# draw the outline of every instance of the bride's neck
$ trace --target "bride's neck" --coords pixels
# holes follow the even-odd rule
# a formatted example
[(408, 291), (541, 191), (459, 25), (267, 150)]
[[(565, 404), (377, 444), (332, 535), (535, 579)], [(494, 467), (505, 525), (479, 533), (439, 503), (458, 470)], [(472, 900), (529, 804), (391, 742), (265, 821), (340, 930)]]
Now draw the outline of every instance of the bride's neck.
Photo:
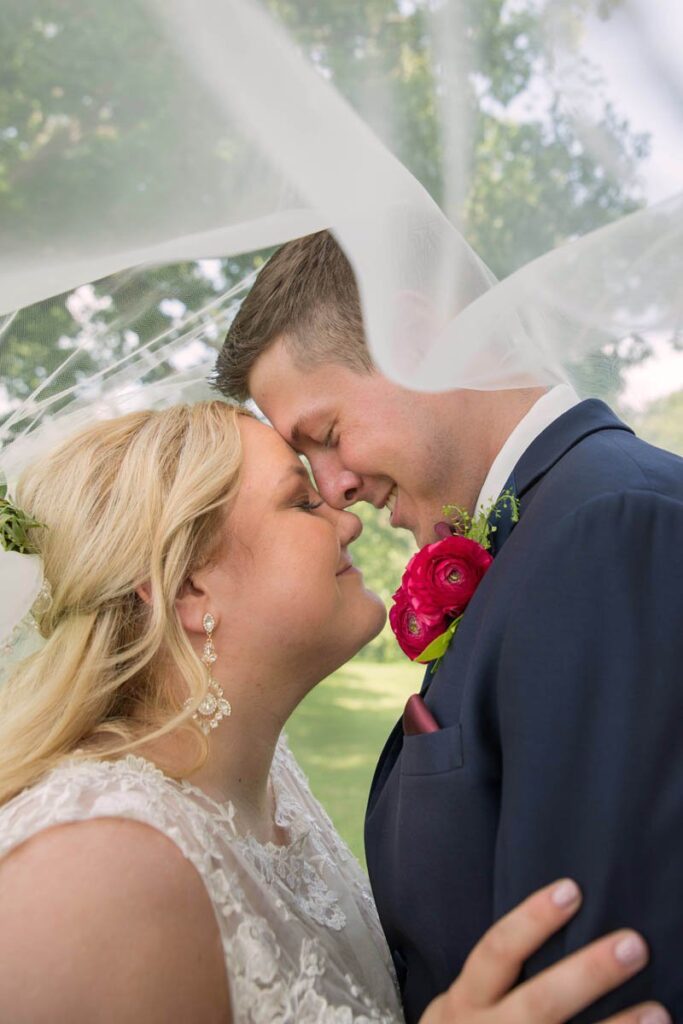
[(269, 822), (272, 816), (272, 809), (268, 781), (274, 753), (284, 722), (247, 708), (233, 707), (233, 714), (222, 722), (209, 734), (210, 754), (204, 766), (188, 776), (188, 780), (218, 800), (230, 800), (245, 820)]
[(241, 823), (261, 839), (278, 841), (281, 837), (270, 834), (273, 830), (272, 796), (268, 783), (275, 748), (289, 712), (279, 714), (265, 704), (265, 690), (255, 685), (247, 698), (243, 691), (240, 696), (226, 693), (231, 699), (232, 713), (208, 733), (209, 754), (205, 764), (194, 772), (187, 773), (183, 766), (190, 764), (196, 753), (196, 743), (189, 735), (172, 735), (149, 743), (139, 752), (163, 766), (166, 771), (180, 775), (219, 803), (231, 801), (237, 812)]

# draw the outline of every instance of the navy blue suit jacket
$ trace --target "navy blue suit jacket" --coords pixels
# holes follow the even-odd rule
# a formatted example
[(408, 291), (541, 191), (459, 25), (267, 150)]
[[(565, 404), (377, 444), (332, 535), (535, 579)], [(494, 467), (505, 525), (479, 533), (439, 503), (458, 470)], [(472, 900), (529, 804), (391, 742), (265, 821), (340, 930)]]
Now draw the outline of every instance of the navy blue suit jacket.
[(455, 639), (433, 678), (426, 676), (422, 696), (441, 727), (439, 732), (404, 737), (400, 721), (385, 746), (373, 780), (366, 821), (366, 851), (371, 884), (399, 976), (407, 1022), (416, 1022), (426, 1005), (455, 979), (469, 952), (490, 925), (535, 889), (565, 875), (573, 877), (583, 887), (585, 902), (577, 917), (525, 965), (525, 979), (604, 933), (624, 925), (640, 929), (652, 946), (651, 963), (643, 973), (575, 1019), (594, 1022), (640, 1000), (655, 997), (666, 1004), (678, 1022), (683, 1015), (683, 460), (640, 441), (603, 403), (590, 399), (561, 416), (535, 440), (516, 465), (513, 478), (521, 506), (520, 520), (503, 543), (464, 616)]

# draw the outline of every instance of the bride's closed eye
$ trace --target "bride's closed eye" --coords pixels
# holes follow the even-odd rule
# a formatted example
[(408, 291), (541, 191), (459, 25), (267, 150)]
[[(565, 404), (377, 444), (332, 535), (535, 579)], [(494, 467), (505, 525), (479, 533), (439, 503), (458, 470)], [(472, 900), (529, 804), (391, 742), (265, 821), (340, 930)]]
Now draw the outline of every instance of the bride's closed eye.
[(304, 499), (296, 502), (295, 506), (304, 510), (308, 512), (313, 512), (324, 504), (323, 500), (313, 502), (308, 499)]

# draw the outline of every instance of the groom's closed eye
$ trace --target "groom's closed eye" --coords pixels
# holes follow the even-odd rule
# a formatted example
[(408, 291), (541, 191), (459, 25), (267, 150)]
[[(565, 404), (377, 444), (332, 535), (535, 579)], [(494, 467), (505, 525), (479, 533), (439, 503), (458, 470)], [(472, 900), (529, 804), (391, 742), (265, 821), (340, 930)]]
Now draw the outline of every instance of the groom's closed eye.
[(326, 429), (322, 427), (326, 418), (317, 413), (309, 417), (301, 416), (292, 427), (290, 444), (297, 451), (301, 452), (307, 442), (323, 448), (335, 447), (339, 439), (334, 437), (334, 432), (337, 425), (336, 419)]
[(338, 443), (338, 438), (335, 439), (334, 434), (334, 425), (332, 425), (323, 439), (320, 443), (323, 448), (330, 448), (335, 447)]

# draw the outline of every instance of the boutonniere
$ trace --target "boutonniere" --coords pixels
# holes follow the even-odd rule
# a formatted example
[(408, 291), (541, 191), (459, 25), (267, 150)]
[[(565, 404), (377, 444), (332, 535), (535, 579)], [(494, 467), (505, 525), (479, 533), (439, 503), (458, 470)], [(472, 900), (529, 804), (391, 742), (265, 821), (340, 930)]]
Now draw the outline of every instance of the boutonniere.
[(491, 535), (497, 529), (496, 522), (506, 510), (515, 523), (519, 517), (518, 501), (511, 491), (505, 491), (495, 504), (473, 516), (458, 506), (449, 505), (443, 508), (444, 522), (437, 524), (435, 530), (440, 539), (424, 547), (411, 558), (403, 575), (401, 585), (393, 596), (394, 603), (389, 614), (391, 627), (403, 652), (412, 660), (424, 663), (435, 661), (434, 672), (447, 650), (458, 628), (465, 610), (494, 559), (490, 553)]

